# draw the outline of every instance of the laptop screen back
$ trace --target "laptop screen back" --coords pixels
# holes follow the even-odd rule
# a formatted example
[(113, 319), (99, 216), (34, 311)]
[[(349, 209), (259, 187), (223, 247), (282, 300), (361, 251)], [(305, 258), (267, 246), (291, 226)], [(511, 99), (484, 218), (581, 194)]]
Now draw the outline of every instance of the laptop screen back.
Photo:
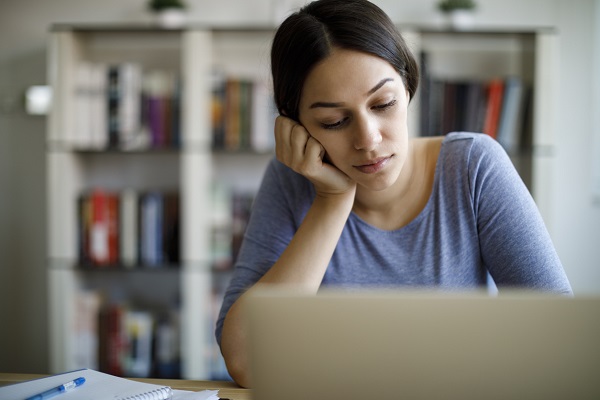
[(255, 398), (262, 400), (330, 399), (361, 400), (369, 398), (386, 399), (509, 399), (600, 398), (600, 298), (573, 298), (527, 293), (511, 293), (494, 298), (484, 294), (372, 292), (325, 292), (316, 296), (271, 289), (257, 291), (247, 302), (252, 384)]

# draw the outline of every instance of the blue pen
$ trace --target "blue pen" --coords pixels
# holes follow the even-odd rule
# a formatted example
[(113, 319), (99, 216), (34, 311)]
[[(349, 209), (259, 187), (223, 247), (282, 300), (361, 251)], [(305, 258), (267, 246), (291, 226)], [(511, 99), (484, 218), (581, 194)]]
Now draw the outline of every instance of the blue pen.
[(81, 385), (85, 382), (85, 378), (80, 377), (54, 388), (45, 391), (27, 398), (26, 400), (45, 400), (58, 394), (67, 392)]

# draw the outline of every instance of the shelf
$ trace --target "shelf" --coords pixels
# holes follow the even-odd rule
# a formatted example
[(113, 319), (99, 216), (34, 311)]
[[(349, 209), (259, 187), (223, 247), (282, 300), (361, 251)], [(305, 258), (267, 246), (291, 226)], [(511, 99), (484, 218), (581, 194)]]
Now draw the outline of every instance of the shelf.
[[(49, 63), (50, 79), (54, 95), (54, 106), (50, 115), (47, 139), (48, 189), (48, 253), (51, 367), (54, 372), (94, 366), (84, 365), (81, 350), (87, 346), (87, 355), (94, 354), (85, 338), (95, 333), (78, 331), (81, 306), (86, 302), (151, 313), (154, 319), (165, 310), (179, 314), (179, 348), (182, 377), (190, 379), (209, 379), (223, 369), (212, 332), (214, 308), (220, 301), (214, 292), (225, 285), (228, 274), (212, 269), (213, 190), (216, 183), (227, 187), (226, 192), (246, 194), (256, 191), (267, 163), (273, 156), (272, 151), (258, 152), (247, 150), (226, 151), (212, 149), (211, 92), (215, 70), (224, 78), (236, 77), (265, 82), (268, 76), (267, 56), (273, 27), (210, 28), (199, 26), (187, 26), (181, 29), (167, 30), (151, 25), (56, 24), (50, 31)], [(151, 191), (176, 192), (179, 197), (179, 260), (178, 265), (124, 268), (115, 264), (98, 266), (79, 265), (79, 233), (78, 204), (80, 197), (97, 189), (116, 195), (129, 188), (139, 194)], [(87, 114), (91, 109), (81, 108), (85, 95), (96, 94), (93, 105), (122, 98), (117, 96), (105, 98), (104, 86), (87, 87), (77, 74), (91, 71), (104, 77), (103, 67), (111, 74), (129, 68), (143, 73), (159, 71), (167, 79), (174, 77), (174, 86), (179, 82), (184, 90), (172, 92), (169, 99), (179, 112), (179, 119), (169, 120), (173, 131), (165, 138), (176, 137), (176, 146), (145, 148), (142, 144), (171, 142), (155, 141), (159, 133), (147, 118), (143, 131), (132, 130), (133, 134), (153, 132), (147, 141), (136, 136), (105, 138), (103, 129), (89, 130), (98, 114)], [(121, 150), (122, 143), (135, 144), (138, 150)], [(83, 318), (94, 320), (91, 309)], [(149, 98), (155, 91), (143, 93)], [(110, 94), (122, 93), (111, 88)], [(125, 132), (117, 129), (117, 136)]]

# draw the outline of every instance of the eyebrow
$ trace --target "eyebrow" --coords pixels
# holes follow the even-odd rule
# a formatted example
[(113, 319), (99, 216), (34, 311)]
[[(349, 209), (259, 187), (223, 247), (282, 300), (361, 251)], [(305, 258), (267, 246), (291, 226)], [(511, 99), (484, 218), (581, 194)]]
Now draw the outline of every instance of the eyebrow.
[[(343, 106), (344, 103), (340, 102), (316, 102), (311, 104), (309, 108), (311, 109), (316, 108), (335, 108)], [(367, 95), (371, 95), (381, 88), (385, 84), (390, 81), (394, 81), (394, 79), (390, 77), (381, 80), (372, 88), (367, 92)]]

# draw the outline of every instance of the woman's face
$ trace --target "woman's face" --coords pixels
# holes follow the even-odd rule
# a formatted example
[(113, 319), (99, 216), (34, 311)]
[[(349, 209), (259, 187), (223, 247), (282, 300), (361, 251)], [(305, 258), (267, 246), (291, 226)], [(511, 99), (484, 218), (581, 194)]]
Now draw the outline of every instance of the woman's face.
[(363, 187), (373, 190), (383, 190), (389, 187), (397, 180), (407, 155), (408, 138), (407, 119), (407, 109), (409, 97), (400, 76), (388, 62), (378, 57), (366, 53), (336, 48), (330, 56), (315, 66), (305, 81), (301, 97), (299, 111), (300, 122), (316, 140), (320, 142), (327, 154), (327, 160)]

